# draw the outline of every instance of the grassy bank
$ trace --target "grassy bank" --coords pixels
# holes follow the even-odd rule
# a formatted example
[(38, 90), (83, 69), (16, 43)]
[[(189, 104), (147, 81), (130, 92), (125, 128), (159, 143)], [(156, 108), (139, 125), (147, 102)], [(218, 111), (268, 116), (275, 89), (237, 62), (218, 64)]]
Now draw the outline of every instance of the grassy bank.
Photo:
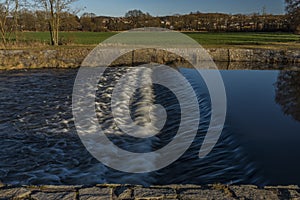
[[(107, 32), (60, 32), (60, 36), (61, 40), (63, 43), (79, 45), (95, 45), (116, 34), (117, 33)], [(25, 32), (21, 34), (21, 40), (27, 42), (34, 42), (49, 43), (49, 37), (50, 37), (48, 32)]]
[(199, 43), (205, 46), (205, 45), (212, 46), (210, 45), (223, 46), (243, 46), (256, 45), (260, 46), (269, 45), (279, 45), (290, 44), (292, 45), (296, 43), (300, 42), (300, 36), (298, 35), (286, 33), (187, 33), (187, 35), (194, 39)]
[[(298, 35), (286, 33), (184, 33), (192, 38), (205, 47), (233, 47), (256, 48), (254, 47), (263, 48), (300, 48), (300, 36)], [(61, 32), (60, 35), (62, 43), (66, 45), (84, 45), (91, 46), (95, 45), (118, 33), (108, 32)], [(19, 37), (23, 44), (28, 44), (32, 43), (48, 45), (49, 41), (49, 32), (22, 32)]]

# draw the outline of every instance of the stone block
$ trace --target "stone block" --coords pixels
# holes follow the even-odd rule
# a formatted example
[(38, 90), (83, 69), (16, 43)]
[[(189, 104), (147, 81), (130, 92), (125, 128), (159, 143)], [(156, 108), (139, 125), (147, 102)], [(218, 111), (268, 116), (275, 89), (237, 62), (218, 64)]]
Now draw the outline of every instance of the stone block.
[(234, 199), (234, 198), (225, 193), (221, 190), (209, 189), (187, 189), (189, 190), (185, 190), (181, 191), (179, 195), (180, 199), (185, 200), (222, 200), (227, 199), (229, 200)]
[(10, 188), (8, 189), (1, 189), (0, 194), (0, 198), (1, 200), (8, 199), (22, 199), (28, 197), (31, 193), (31, 191), (25, 188)]
[(266, 199), (279, 200), (278, 194), (274, 191), (269, 190), (259, 189), (255, 186), (247, 185), (249, 186), (246, 185), (242, 186), (230, 186), (231, 191), (239, 198), (242, 199), (258, 199), (256, 200), (262, 199)]
[(34, 200), (44, 200), (48, 199), (55, 200), (76, 200), (76, 193), (74, 192), (48, 192), (38, 192), (36, 193), (31, 195), (31, 199)]
[(100, 200), (98, 199), (105, 200), (110, 200), (112, 196), (112, 190), (111, 188), (107, 188), (91, 187), (93, 188), (88, 188), (80, 189), (79, 192), (79, 199), (82, 200)]
[(135, 188), (134, 191), (134, 195), (135, 199), (176, 199), (177, 197), (176, 191), (174, 189), (170, 189), (164, 188), (166, 189), (150, 188)]
[(211, 56), (214, 61), (223, 62), (228, 62), (229, 60), (229, 49), (228, 49), (212, 48), (211, 49), (207, 49), (208, 52)]

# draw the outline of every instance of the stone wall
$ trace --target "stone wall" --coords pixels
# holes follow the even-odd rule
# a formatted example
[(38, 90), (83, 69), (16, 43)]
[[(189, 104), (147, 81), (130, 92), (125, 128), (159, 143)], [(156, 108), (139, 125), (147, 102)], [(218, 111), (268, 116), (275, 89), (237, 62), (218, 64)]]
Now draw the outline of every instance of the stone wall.
[(208, 49), (208, 51), (214, 59), (214, 60), (218, 61), (239, 62), (253, 62), (268, 63), (272, 64), (281, 63), (300, 63), (300, 50), (285, 50), (263, 49)]
[(216, 184), (214, 185), (199, 186), (195, 185), (181, 185), (159, 186), (154, 186), (146, 188), (141, 186), (125, 185), (109, 185), (81, 186), (31, 186), (15, 187), (2, 185), (0, 188), (0, 199), (20, 199), (40, 200), (51, 199), (74, 200), (95, 200), (102, 199), (100, 200), (122, 199), (126, 200), (135, 199), (141, 199), (148, 200), (153, 199), (157, 200), (170, 199), (189, 200), (210, 199), (220, 200), (227, 199), (270, 199), (274, 200), (285, 199), (300, 199), (299, 186), (283, 186), (259, 188), (252, 185), (232, 186)]
[(74, 68), (79, 67), (81, 63), (84, 59), (89, 53), (93, 49), (87, 48), (73, 48), (71, 49), (47, 50), (0, 50), (0, 69), (17, 69), (40, 68)]
[[(299, 69), (300, 61), (300, 50), (281, 50), (259, 49), (226, 49), (222, 48), (218, 49), (213, 49), (211, 48), (207, 50), (217, 64), (220, 69), (281, 69), (281, 65), (289, 66), (294, 69)], [(78, 47), (74, 48), (62, 48), (54, 50), (0, 50), (0, 69), (17, 69), (40, 68), (75, 68), (79, 67), (84, 59), (93, 48)], [(153, 50), (142, 51), (136, 51), (124, 56), (113, 64), (120, 66), (121, 65), (127, 65), (131, 66), (147, 62), (153, 62), (157, 61), (159, 63), (171, 65), (181, 65), (185, 66), (186, 63), (181, 59), (173, 55), (167, 55), (164, 53)]]

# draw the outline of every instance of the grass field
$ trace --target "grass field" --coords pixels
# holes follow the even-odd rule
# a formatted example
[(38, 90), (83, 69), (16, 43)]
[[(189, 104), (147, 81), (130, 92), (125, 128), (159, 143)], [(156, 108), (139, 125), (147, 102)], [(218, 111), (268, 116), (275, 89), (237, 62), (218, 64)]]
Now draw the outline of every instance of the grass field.
[[(192, 38), (202, 45), (210, 47), (211, 46), (249, 46), (279, 46), (277, 47), (288, 46), (292, 47), (298, 44), (300, 40), (300, 36), (298, 35), (286, 33), (184, 33)], [(61, 38), (64, 43), (78, 45), (95, 45), (114, 35), (118, 33), (104, 32), (97, 32), (99, 33), (91, 32), (61, 32), (60, 35)], [(20, 35), (21, 40), (28, 42), (41, 42), (46, 44), (49, 43), (49, 32), (25, 32)]]
[[(60, 32), (60, 37), (62, 41), (69, 43), (73, 43), (79, 45), (95, 45), (116, 34), (117, 33), (105, 32)], [(49, 32), (23, 32), (25, 33), (21, 33), (21, 40), (28, 41), (38, 42), (49, 43), (50, 37), (50, 36)]]
[(188, 33), (186, 34), (195, 40), (199, 43), (205, 45), (266, 45), (282, 43), (292, 43), (300, 41), (300, 36), (298, 35), (286, 33)]

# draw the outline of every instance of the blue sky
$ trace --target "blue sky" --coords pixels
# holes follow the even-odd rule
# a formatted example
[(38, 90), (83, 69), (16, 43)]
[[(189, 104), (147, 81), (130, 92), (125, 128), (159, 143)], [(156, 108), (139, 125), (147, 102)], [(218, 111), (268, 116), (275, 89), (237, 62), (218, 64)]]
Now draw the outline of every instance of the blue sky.
[(243, 13), (247, 14), (257, 12), (262, 12), (264, 5), (268, 13), (276, 14), (280, 14), (284, 13), (284, 0), (79, 0), (75, 5), (76, 7), (81, 8), (86, 8), (80, 13), (87, 12), (92, 12), (98, 15), (117, 16), (123, 16), (129, 10), (135, 9), (139, 9), (144, 12), (148, 12), (152, 15), (155, 16), (179, 14), (184, 14), (199, 10), (201, 12), (218, 12), (235, 14), (238, 13)]

